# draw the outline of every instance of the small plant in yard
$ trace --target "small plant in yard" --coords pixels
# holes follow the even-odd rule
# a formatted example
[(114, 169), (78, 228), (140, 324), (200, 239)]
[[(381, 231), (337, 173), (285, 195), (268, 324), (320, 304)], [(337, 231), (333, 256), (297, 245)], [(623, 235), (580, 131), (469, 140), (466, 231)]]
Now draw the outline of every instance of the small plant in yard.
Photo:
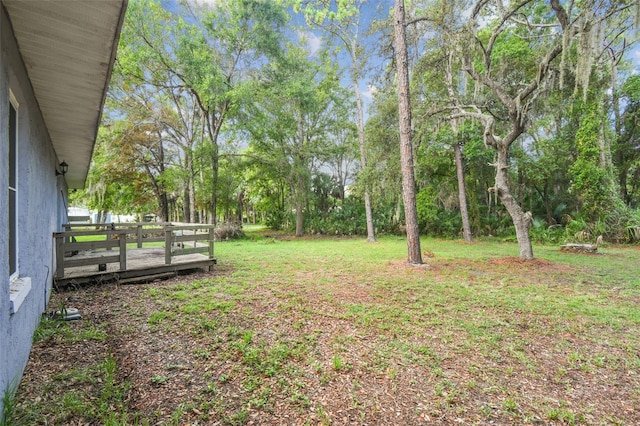
[(148, 324), (152, 326), (159, 324), (159, 323), (172, 315), (171, 313), (162, 311), (160, 311), (152, 313), (148, 320)]
[(9, 420), (12, 416), (15, 409), (16, 401), (15, 388), (16, 390), (17, 386), (9, 386), (5, 391), (3, 397), (3, 410), (0, 414), (0, 426), (10, 426)]
[(34, 343), (44, 340), (52, 336), (68, 333), (69, 323), (55, 319), (50, 318), (47, 316), (43, 316), (39, 324), (34, 333), (33, 338)]
[(493, 413), (493, 409), (491, 405), (487, 404), (483, 404), (480, 408), (480, 411), (483, 416), (488, 419), (489, 418), (491, 417)]
[(246, 424), (249, 418), (249, 411), (245, 408), (241, 408), (228, 417), (226, 420), (229, 424), (234, 426), (238, 425), (242, 425)]
[(168, 377), (167, 376), (159, 375), (155, 375), (151, 377), (151, 381), (154, 385), (158, 386), (163, 384), (168, 381)]
[(205, 360), (210, 358), (211, 356), (211, 354), (209, 350), (203, 349), (198, 348), (193, 350), (193, 354), (196, 358), (200, 358)]
[(297, 404), (304, 408), (308, 408), (310, 406), (310, 402), (309, 398), (305, 394), (298, 390), (294, 389), (291, 397), (292, 401)]
[(316, 412), (318, 416), (320, 419), (320, 421), (323, 426), (327, 426), (331, 424), (331, 420), (325, 408), (325, 407), (320, 404), (316, 404)]
[(567, 424), (574, 425), (576, 421), (576, 417), (574, 413), (563, 407), (558, 408), (552, 408), (547, 411), (547, 419), (554, 421), (559, 420)]
[(344, 362), (340, 356), (336, 354), (334, 354), (333, 359), (333, 367), (335, 371), (340, 371), (345, 367), (345, 363)]
[(173, 425), (178, 426), (181, 424), (180, 420), (184, 414), (185, 408), (184, 404), (179, 404), (179, 405), (176, 410), (172, 413), (171, 417), (172, 423)]
[(268, 409), (267, 405), (269, 404), (272, 392), (268, 387), (263, 387), (257, 394), (250, 398), (249, 403), (253, 407), (259, 408), (263, 408)]
[(507, 397), (503, 402), (503, 408), (507, 411), (511, 413), (515, 413), (518, 409), (518, 405), (514, 398)]
[[(129, 420), (137, 413), (129, 413), (125, 407), (125, 396), (129, 386), (129, 382), (119, 383), (116, 378), (117, 370), (117, 363), (113, 357), (108, 356), (101, 363), (84, 368), (74, 368), (65, 373), (57, 375), (58, 384), (50, 393), (50, 399), (17, 406), (15, 411), (11, 417), (9, 425), (24, 425), (44, 422), (45, 418), (53, 419), (52, 424), (64, 424), (69, 416), (77, 416), (85, 419), (86, 423), (110, 425), (120, 425), (130, 424)], [(92, 394), (85, 393), (79, 390), (95, 384), (100, 384), (100, 390)], [(74, 383), (74, 387), (68, 388), (68, 383)]]
[(259, 388), (260, 384), (261, 384), (261, 380), (259, 377), (255, 376), (249, 376), (242, 381), (243, 386), (246, 391), (251, 392)]
[(204, 391), (205, 393), (209, 393), (214, 394), (217, 390), (216, 384), (213, 382), (209, 382), (207, 385), (205, 390)]

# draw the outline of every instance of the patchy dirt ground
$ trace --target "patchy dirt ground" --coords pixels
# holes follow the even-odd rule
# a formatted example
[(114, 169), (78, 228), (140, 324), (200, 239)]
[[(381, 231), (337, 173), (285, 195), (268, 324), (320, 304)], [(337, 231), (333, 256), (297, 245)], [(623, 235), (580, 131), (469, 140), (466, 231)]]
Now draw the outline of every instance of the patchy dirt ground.
[[(367, 279), (336, 271), (301, 274), (288, 281), (277, 278), (240, 288), (230, 279), (233, 269), (222, 264), (214, 273), (201, 273), (145, 284), (103, 286), (55, 293), (49, 305), (52, 311), (62, 306), (79, 308), (83, 320), (65, 323), (68, 333), (52, 333), (35, 344), (18, 395), (15, 424), (105, 424), (105, 412), (113, 411), (117, 424), (215, 425), (220, 424), (276, 425), (329, 424), (343, 425), (558, 424), (640, 424), (640, 354), (634, 343), (621, 343), (627, 330), (584, 322), (579, 316), (570, 324), (552, 314), (513, 310), (484, 293), (473, 305), (460, 300), (460, 293), (446, 293), (452, 264), (434, 259), (427, 269), (390, 262), (380, 273), (382, 277), (393, 276), (407, 283), (403, 288), (374, 284)], [(468, 277), (468, 290), (501, 267), (521, 271), (528, 281), (548, 283), (573, 272), (570, 268), (543, 260), (524, 263), (515, 257), (455, 265), (455, 271)], [(410, 283), (425, 279), (446, 284), (429, 295)], [(95, 368), (113, 359), (116, 367), (111, 380)], [(500, 287), (522, 285), (517, 279), (500, 283)], [(99, 413), (86, 408), (106, 404)]]

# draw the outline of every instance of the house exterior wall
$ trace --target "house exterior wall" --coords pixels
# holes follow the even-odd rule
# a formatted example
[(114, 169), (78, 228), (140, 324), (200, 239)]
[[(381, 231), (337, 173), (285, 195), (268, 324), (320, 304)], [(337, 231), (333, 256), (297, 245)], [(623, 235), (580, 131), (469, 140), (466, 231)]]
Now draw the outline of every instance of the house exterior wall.
[[(56, 165), (60, 163), (53, 148), (39, 107), (36, 101), (7, 16), (4, 8), (0, 7), (0, 212), (0, 418), (3, 411), (3, 396), (7, 390), (15, 390), (27, 364), (33, 336), (50, 295), (55, 268), (52, 233), (59, 230), (66, 211), (65, 203), (67, 192), (64, 178), (55, 176)], [(13, 314), (10, 309), (10, 289), (8, 235), (9, 224), (8, 205), (8, 183), (9, 133), (8, 126), (10, 91), (18, 102), (17, 185), (18, 269), (20, 278), (30, 279), (31, 288), (19, 309)]]

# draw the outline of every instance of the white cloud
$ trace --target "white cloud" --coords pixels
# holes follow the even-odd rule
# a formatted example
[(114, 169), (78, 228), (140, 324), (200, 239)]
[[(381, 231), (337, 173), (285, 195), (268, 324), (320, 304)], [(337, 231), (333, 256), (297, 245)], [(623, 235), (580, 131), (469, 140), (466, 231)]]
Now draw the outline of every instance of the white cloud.
[(304, 44), (309, 56), (315, 56), (320, 49), (322, 45), (322, 38), (316, 35), (309, 31), (303, 32), (305, 31), (298, 31), (298, 35), (300, 43)]
[(220, 0), (186, 0), (186, 3), (191, 5), (197, 8), (206, 8), (206, 9), (215, 7), (216, 5), (220, 4)]
[(637, 47), (633, 50), (632, 50), (629, 56), (631, 61), (633, 64), (634, 68), (634, 72), (636, 73), (640, 72), (640, 47)]
[(365, 98), (370, 100), (371, 99), (372, 99), (375, 94), (377, 90), (377, 88), (376, 87), (372, 85), (368, 85), (367, 90), (363, 91), (361, 91), (361, 95)]

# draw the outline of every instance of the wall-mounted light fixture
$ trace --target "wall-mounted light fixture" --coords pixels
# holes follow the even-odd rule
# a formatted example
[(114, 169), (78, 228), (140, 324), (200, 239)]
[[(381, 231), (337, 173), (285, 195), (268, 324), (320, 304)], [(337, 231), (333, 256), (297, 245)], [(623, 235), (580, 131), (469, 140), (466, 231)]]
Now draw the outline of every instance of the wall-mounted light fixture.
[(62, 161), (59, 165), (59, 170), (56, 169), (55, 174), (57, 176), (61, 175), (63, 176), (67, 173), (69, 165), (64, 161)]

